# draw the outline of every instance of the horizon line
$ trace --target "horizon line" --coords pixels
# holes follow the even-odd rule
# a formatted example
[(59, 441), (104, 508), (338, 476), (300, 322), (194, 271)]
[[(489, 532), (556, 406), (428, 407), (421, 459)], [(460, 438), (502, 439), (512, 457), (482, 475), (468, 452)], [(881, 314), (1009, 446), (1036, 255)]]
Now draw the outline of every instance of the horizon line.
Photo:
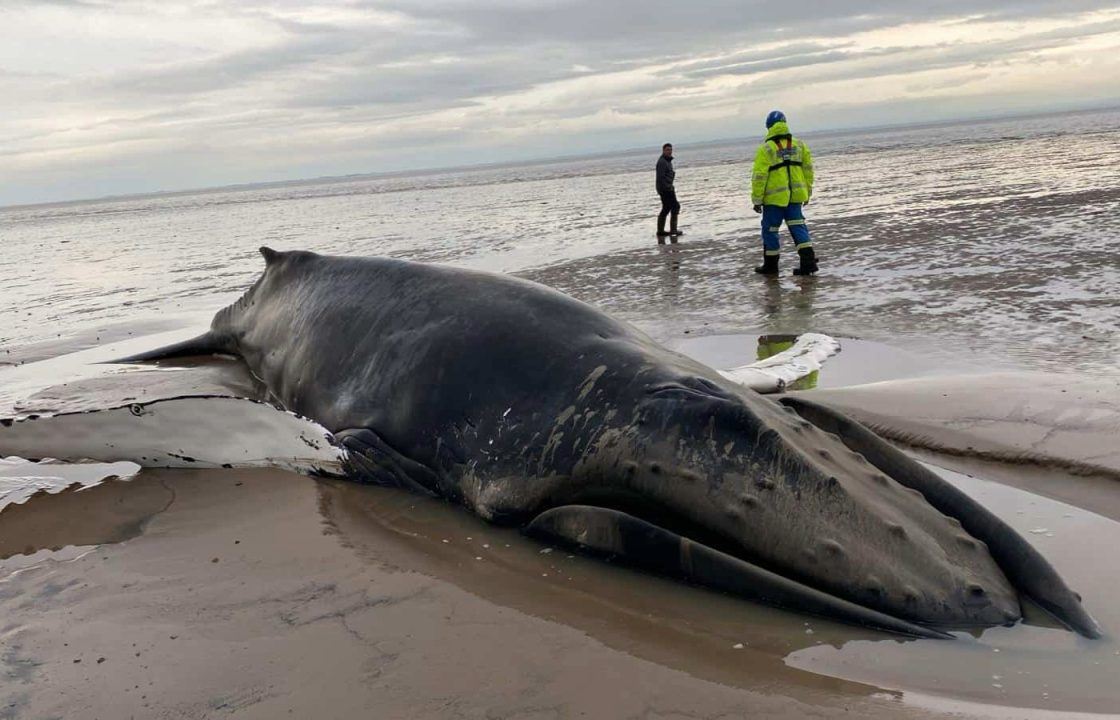
[[(31, 208), (197, 194), (257, 189), (316, 183), (328, 184), (347, 180), (418, 176), (475, 171), (479, 170), (557, 164), (574, 161), (632, 154), (648, 151), (648, 147), (624, 147), (606, 151), (567, 154), (497, 162), (447, 166), (432, 166), (390, 171), (329, 175), (281, 180), (265, 180), (221, 185), (135, 192), (111, 195), (15, 204), (0, 204), (0, 211), (17, 210)], [(806, 137), (818, 137), (852, 135), (878, 130), (912, 129), (955, 125), (971, 122), (992, 123), (1006, 120), (1120, 110), (1120, 100), (1110, 100), (1098, 104), (1077, 106), (1064, 109), (1035, 110), (994, 114), (978, 114), (951, 120), (919, 121), (829, 128), (804, 132)], [(674, 143), (674, 147), (683, 149), (751, 140), (756, 140), (754, 136), (735, 136), (680, 143)]]

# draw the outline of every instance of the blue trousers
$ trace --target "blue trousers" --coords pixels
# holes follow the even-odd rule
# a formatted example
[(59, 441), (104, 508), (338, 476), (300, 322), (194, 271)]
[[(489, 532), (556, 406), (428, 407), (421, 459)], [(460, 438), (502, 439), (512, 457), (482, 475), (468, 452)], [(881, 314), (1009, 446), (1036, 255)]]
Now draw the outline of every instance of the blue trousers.
[(788, 206), (764, 205), (761, 224), (762, 230), (762, 237), (765, 255), (780, 255), (780, 243), (779, 232), (782, 222), (785, 222), (794, 241), (797, 249), (812, 247), (810, 235), (802, 210), (802, 205), (798, 203), (792, 203)]

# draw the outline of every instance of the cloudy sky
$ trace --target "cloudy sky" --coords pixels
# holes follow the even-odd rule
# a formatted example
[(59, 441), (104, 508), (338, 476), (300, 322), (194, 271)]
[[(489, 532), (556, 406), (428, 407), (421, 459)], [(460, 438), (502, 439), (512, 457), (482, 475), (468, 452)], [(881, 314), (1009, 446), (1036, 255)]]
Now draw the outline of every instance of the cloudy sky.
[(804, 0), (789, 4), (746, 0), (247, 0), (238, 2), (215, 0), (0, 0), (0, 205), (249, 182), (514, 160), (701, 140), (756, 135), (766, 110), (780, 106), (801, 130), (891, 124), (1120, 103), (1120, 2), (1025, 0)]

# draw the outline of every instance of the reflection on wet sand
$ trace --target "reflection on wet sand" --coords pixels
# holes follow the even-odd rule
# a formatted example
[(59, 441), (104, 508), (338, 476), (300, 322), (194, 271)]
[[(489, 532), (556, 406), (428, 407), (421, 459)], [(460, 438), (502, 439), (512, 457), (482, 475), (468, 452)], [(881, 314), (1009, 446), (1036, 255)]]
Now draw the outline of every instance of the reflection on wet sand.
[[(357, 550), (381, 556), (389, 546), (400, 565), (438, 577), (492, 601), (585, 630), (608, 645), (700, 677), (749, 688), (762, 680), (854, 693), (857, 689), (832, 686), (828, 677), (846, 677), (880, 687), (970, 698), (979, 702), (1100, 712), (1119, 700), (1105, 678), (1120, 669), (1115, 641), (1085, 641), (1030, 609), (1028, 624), (961, 634), (953, 641), (915, 641), (840, 625), (826, 620), (768, 608), (586, 558), (528, 540), (512, 530), (490, 526), (442, 502), (405, 495), (391, 490), (335, 481), (321, 484), (321, 508), (328, 520)], [(1062, 549), (1050, 541), (1045, 550), (1073, 580), (1107, 628), (1120, 626), (1110, 601), (1113, 573), (1093, 574), (1080, 553), (1081, 541), (1110, 546), (1120, 540), (1120, 524), (1004, 486), (946, 473), (950, 479), (999, 513), (1033, 541), (1038, 526), (1068, 528)], [(726, 648), (741, 645), (734, 664), (727, 664)], [(822, 673), (816, 677), (787, 674), (794, 667)], [(1040, 677), (1047, 685), (1045, 697), (1031, 679)], [(993, 684), (992, 673), (1010, 678)]]
[(662, 264), (662, 268), (659, 274), (659, 287), (662, 302), (670, 309), (674, 309), (679, 301), (682, 282), (681, 274), (682, 256), (682, 250), (676, 237), (658, 238), (658, 254)]
[[(13, 717), (284, 717), (349, 718), (374, 714), (387, 718), (508, 717), (573, 717), (763, 717), (787, 720), (846, 712), (869, 718), (930, 717), (867, 685), (782, 667), (777, 658), (794, 648), (839, 640), (829, 626), (774, 616), (747, 634), (739, 602), (557, 553), (442, 504), (394, 491), (315, 481), (280, 471), (144, 471), (139, 478), (174, 489), (174, 503), (151, 518), (143, 535), (61, 562), (47, 560), (11, 575), (11, 560), (0, 561), (0, 611), (5, 619), (5, 669), (15, 681), (0, 685), (0, 701)], [(69, 505), (65, 517), (82, 511)], [(664, 665), (642, 659), (655, 655)]]
[[(32, 566), (0, 560), (0, 572), (22, 569), (7, 580), (18, 595), (0, 595), (0, 608), (37, 665), (69, 664), (67, 652), (87, 659), (111, 655), (118, 666), (135, 642), (164, 683), (214, 652), (192, 642), (156, 649), (160, 636), (223, 637), (250, 621), (270, 623), (274, 612), (287, 619), (266, 632), (268, 650), (286, 666), (319, 657), (307, 646), (306, 623), (341, 618), (344, 626), (369, 640), (342, 651), (356, 669), (374, 662), (391, 683), (402, 679), (387, 669), (399, 662), (411, 666), (434, 653), (455, 655), (445, 634), (422, 640), (420, 628), (435, 623), (453, 633), (460, 612), (487, 629), (492, 644), (527, 642), (526, 658), (549, 636), (538, 628), (527, 639), (510, 637), (523, 616), (544, 619), (581, 632), (611, 649), (727, 687), (814, 702), (866, 704), (866, 716), (907, 716), (906, 695), (919, 690), (931, 712), (941, 694), (984, 704), (990, 717), (1022, 717), (1015, 707), (1105, 712), (1118, 702), (1111, 678), (1120, 668), (1115, 640), (1085, 641), (1062, 629), (1022, 624), (946, 641), (905, 639), (761, 606), (541, 545), (510, 529), (489, 525), (449, 504), (399, 491), (338, 481), (314, 481), (278, 471), (143, 471), (133, 482), (108, 482), (87, 491), (40, 495), (0, 513), (4, 556), (66, 546), (112, 543), (72, 564)], [(1120, 524), (1003, 486), (957, 476), (953, 479), (1037, 542), (1078, 587), (1111, 635), (1120, 622), (1110, 598), (1116, 574), (1104, 558), (1120, 538)], [(72, 626), (64, 636), (71, 647), (49, 649), (42, 636), (60, 621), (103, 615), (109, 601), (123, 646)], [(33, 610), (10, 602), (21, 593), (73, 587), (86, 577), (104, 590), (64, 595)], [(84, 695), (49, 693), (66, 675), (48, 679), (40, 673), (33, 707), (72, 708)], [(237, 680), (212, 677), (191, 692), (194, 700), (235, 691)], [(223, 651), (247, 659), (264, 647), (251, 636)], [(448, 590), (457, 587), (484, 602), (472, 610)], [(509, 665), (506, 677), (517, 688), (533, 680)], [(162, 607), (175, 607), (175, 620), (143, 620)], [(402, 601), (354, 600), (359, 588)], [(131, 683), (144, 668), (128, 666), (119, 680)], [(166, 683), (157, 707), (177, 696)], [(129, 591), (109, 598), (104, 591), (124, 584)], [(300, 552), (299, 547), (316, 548), (313, 561)], [(300, 690), (291, 691), (292, 702), (307, 702)], [(433, 616), (432, 598), (441, 598), (438, 618)], [(565, 688), (566, 704), (581, 702)], [(402, 639), (392, 627), (416, 633)], [(431, 578), (417, 586), (415, 572)], [(494, 658), (496, 672), (509, 661)], [(426, 704), (432, 689), (415, 702)], [(398, 660), (386, 660), (386, 646)]]
[(389, 547), (395, 563), (451, 582), (472, 593), (532, 615), (552, 619), (588, 632), (609, 646), (714, 681), (749, 688), (776, 683), (865, 695), (875, 688), (857, 685), (845, 686), (823, 675), (803, 673), (786, 666), (782, 658), (794, 651), (824, 644), (838, 647), (854, 639), (876, 639), (888, 642), (911, 642), (905, 638), (767, 607), (577, 554), (528, 539), (515, 530), (489, 525), (445, 502), (408, 495), (396, 490), (327, 480), (321, 483), (321, 509), (330, 524), (358, 550), (382, 558)]
[[(401, 494), (396, 491), (334, 481), (321, 483), (321, 508), (329, 523), (359, 551), (381, 556), (389, 546), (400, 565), (438, 577), (489, 600), (582, 629), (611, 646), (706, 679), (749, 688), (763, 680), (852, 693), (855, 688), (832, 685), (828, 677), (844, 677), (899, 691), (918, 691), (1002, 705), (1100, 712), (1120, 701), (1107, 677), (1120, 670), (1120, 650), (1113, 639), (1088, 641), (1056, 625), (1036, 608), (1027, 608), (1027, 621), (1014, 627), (958, 634), (952, 641), (902, 639), (757, 605), (582, 557), (524, 539), (516, 531), (489, 526), (445, 503)], [(1110, 598), (1114, 591), (1113, 571), (1100, 573), (1099, 561), (1084, 556), (1083, 543), (1107, 548), (1120, 541), (1118, 523), (1011, 488), (946, 472), (949, 478), (1044, 548), (1082, 593), (1110, 634), (1120, 623)], [(1058, 528), (1061, 540), (1038, 536), (1038, 527)], [(821, 673), (816, 677), (787, 674), (794, 667)], [(741, 650), (728, 665), (727, 647)]]
[(139, 535), (150, 518), (168, 508), (175, 497), (171, 487), (156, 479), (141, 477), (130, 481), (111, 478), (92, 488), (76, 483), (58, 492), (39, 491), (20, 504), (12, 504), (0, 510), (0, 560), (17, 555), (30, 555), (42, 550), (58, 550), (68, 546), (83, 546), (121, 542)]
[[(792, 348), (796, 342), (799, 336), (795, 335), (763, 335), (758, 338), (757, 360), (764, 360)], [(817, 387), (821, 370), (815, 370), (804, 377), (787, 386), (786, 391), (799, 390), (807, 390)]]
[(670, 276), (675, 276), (680, 269), (681, 265), (681, 248), (676, 238), (658, 239), (658, 248), (659, 252), (665, 261), (665, 266)]
[(817, 280), (815, 276), (792, 279), (769, 277), (760, 279), (754, 274), (747, 282), (762, 283), (760, 294), (761, 310), (771, 320), (769, 324), (774, 327), (792, 329), (813, 327), (814, 302), (817, 291)]

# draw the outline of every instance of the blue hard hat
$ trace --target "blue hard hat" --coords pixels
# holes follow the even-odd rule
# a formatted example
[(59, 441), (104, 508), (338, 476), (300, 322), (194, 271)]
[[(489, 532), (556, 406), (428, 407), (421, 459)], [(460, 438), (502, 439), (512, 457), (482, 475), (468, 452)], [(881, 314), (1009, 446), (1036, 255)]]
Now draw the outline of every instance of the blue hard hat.
[(766, 128), (769, 129), (776, 123), (781, 122), (786, 122), (786, 117), (782, 111), (775, 110), (770, 112), (766, 119)]

